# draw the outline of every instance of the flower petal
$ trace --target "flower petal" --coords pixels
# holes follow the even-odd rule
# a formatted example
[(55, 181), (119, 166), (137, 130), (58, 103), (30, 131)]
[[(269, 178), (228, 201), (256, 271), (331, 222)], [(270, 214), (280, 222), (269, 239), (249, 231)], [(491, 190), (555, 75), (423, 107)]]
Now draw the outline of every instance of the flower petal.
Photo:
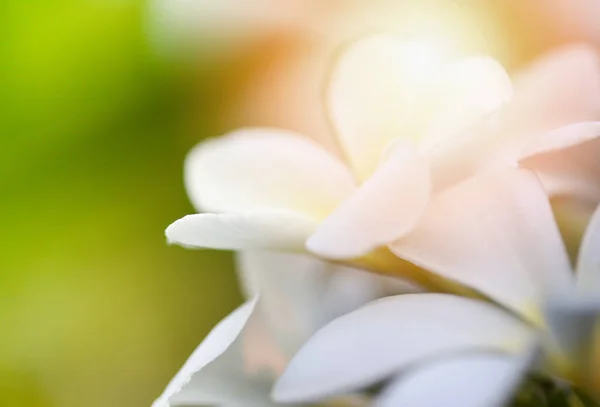
[(232, 212), (241, 213), (257, 211), (284, 210), (294, 210), (319, 219), (325, 217), (345, 198), (354, 190), (354, 180), (344, 165), (318, 145), (306, 138), (291, 132), (269, 129), (254, 128), (240, 130), (223, 137), (203, 142), (193, 149), (186, 160), (185, 171), (186, 187), (190, 198), (198, 210), (217, 212)]
[(422, 407), (437, 407), (447, 405), (466, 407), (501, 407), (511, 400), (527, 367), (522, 358), (501, 354), (469, 354), (432, 361), (407, 372), (392, 383), (377, 400), (374, 407), (394, 407), (399, 406)]
[(396, 255), (443, 276), (475, 288), (495, 300), (529, 317), (538, 317), (530, 314), (538, 310), (546, 294), (572, 285), (569, 261), (549, 203), (541, 184), (534, 174), (526, 170), (508, 170), (472, 178), (434, 196), (421, 222), (410, 235), (393, 243), (390, 248)]
[(556, 346), (571, 366), (570, 367), (580, 368), (589, 364), (592, 357), (593, 347), (596, 338), (595, 334), (600, 315), (600, 299), (595, 296), (580, 297), (575, 290), (565, 290), (565, 292), (550, 297), (544, 307), (545, 317), (553, 341), (552, 345)]
[(443, 73), (436, 93), (439, 97), (439, 112), (434, 118), (425, 135), (419, 144), (420, 151), (426, 151), (447, 138), (461, 133), (511, 100), (513, 91), (510, 78), (500, 63), (489, 57), (470, 57), (455, 62)]
[(325, 258), (338, 259), (348, 259), (360, 257), (379, 247), (397, 239), (412, 229), (419, 219), (429, 200), (429, 181), (428, 162), (418, 154), (409, 142), (400, 142), (391, 153), (390, 157), (381, 166), (362, 186), (321, 224), (307, 242), (308, 250)]
[[(217, 325), (195, 351), (167, 387), (163, 394), (154, 402), (153, 407), (185, 406), (192, 405), (220, 405), (226, 407), (250, 406), (257, 407), (272, 406), (268, 395), (275, 375), (268, 365), (269, 359), (277, 360), (278, 354), (266, 355), (261, 345), (265, 339), (264, 335), (256, 337), (257, 330), (261, 329), (261, 317), (256, 308), (259, 301), (256, 297), (239, 308)], [(272, 373), (258, 373), (259, 371)]]
[(563, 149), (572, 147), (600, 137), (600, 122), (577, 122), (542, 135), (537, 139), (532, 141), (530, 145), (525, 147), (520, 156), (522, 160), (540, 154), (551, 153)]
[(332, 75), (329, 92), (329, 101), (332, 121), (341, 143), (349, 161), (359, 179), (364, 181), (376, 169), (382, 153), (387, 145), (396, 138), (401, 138), (415, 141), (423, 132), (426, 121), (416, 113), (422, 113), (423, 99), (428, 93), (426, 88), (432, 85), (443, 57), (435, 51), (416, 43), (399, 41), (389, 36), (380, 35), (362, 39), (354, 44), (343, 54)]
[(549, 195), (570, 195), (596, 203), (600, 202), (600, 122), (582, 122), (561, 128), (543, 136), (523, 152), (522, 166), (533, 169), (540, 177)]
[(395, 373), (424, 358), (451, 352), (460, 352), (475, 349), (481, 350), (522, 351), (532, 339), (533, 331), (529, 326), (510, 314), (488, 303), (451, 295), (435, 294), (405, 294), (376, 301), (327, 325), (311, 338), (292, 360), (274, 388), (274, 400), (281, 402), (303, 402), (319, 400), (332, 395), (368, 386)]
[(166, 235), (169, 243), (191, 248), (207, 248), (231, 250), (252, 249), (304, 250), (305, 241), (315, 229), (316, 225), (313, 220), (297, 213), (281, 211), (274, 211), (270, 212), (258, 212), (243, 214), (232, 213), (218, 214), (201, 214), (189, 215), (176, 221), (167, 228)]
[(577, 283), (579, 290), (582, 294), (600, 294), (600, 206), (598, 206), (591, 218), (587, 227), (585, 234), (581, 243), (577, 266)]
[(564, 47), (541, 58), (514, 79), (515, 97), (499, 112), (464, 134), (447, 140), (432, 151), (432, 175), (436, 189), (443, 189), (479, 171), (515, 165), (520, 157), (524, 148), (545, 134), (568, 125), (584, 121), (594, 121), (600, 119), (600, 65), (595, 50), (582, 45)]
[(523, 120), (527, 119), (525, 129), (533, 136), (577, 122), (596, 120), (600, 118), (600, 58), (595, 48), (582, 44), (575, 44), (566, 46), (547, 53), (514, 77), (515, 97), (515, 102), (511, 109), (511, 113)]
[(249, 294), (261, 296), (260, 306), (269, 329), (289, 356), (293, 355), (318, 329), (335, 318), (385, 295), (389, 279), (357, 269), (331, 264), (306, 255), (261, 251), (245, 251), (238, 253), (237, 261), (244, 286), (249, 287)]

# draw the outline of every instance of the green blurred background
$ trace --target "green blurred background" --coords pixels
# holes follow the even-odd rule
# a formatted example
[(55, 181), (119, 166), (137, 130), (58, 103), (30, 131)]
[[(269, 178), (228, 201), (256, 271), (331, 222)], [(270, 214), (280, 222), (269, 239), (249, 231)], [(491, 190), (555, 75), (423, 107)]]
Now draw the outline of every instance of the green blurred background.
[(142, 1), (1, 0), (0, 5), (0, 170), (2, 231), (0, 263), (0, 406), (63, 407), (149, 406), (207, 331), (240, 302), (228, 253), (186, 251), (165, 245), (164, 229), (170, 222), (192, 211), (184, 192), (181, 170), (185, 152), (203, 136), (219, 129), (212, 113), (219, 103), (212, 97), (194, 116), (194, 122), (203, 124), (192, 132), (188, 127), (188, 97), (181, 67), (157, 57), (148, 44), (146, 9)]

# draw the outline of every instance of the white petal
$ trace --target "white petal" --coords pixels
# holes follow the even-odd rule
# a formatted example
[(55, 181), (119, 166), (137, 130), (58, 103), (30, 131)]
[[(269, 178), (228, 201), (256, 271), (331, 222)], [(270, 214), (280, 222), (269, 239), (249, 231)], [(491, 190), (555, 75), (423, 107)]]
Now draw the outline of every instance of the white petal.
[(348, 199), (321, 224), (307, 242), (308, 250), (325, 258), (338, 259), (348, 259), (362, 256), (379, 247), (397, 239), (412, 229), (421, 216), (429, 198), (429, 174), (427, 161), (418, 154), (409, 142), (397, 144), (386, 162)]
[(163, 394), (154, 402), (153, 407), (201, 405), (218, 405), (226, 407), (239, 407), (244, 406), (261, 407), (273, 405), (270, 401), (269, 394), (277, 366), (279, 357), (275, 349), (267, 349), (262, 346), (268, 338), (264, 334), (260, 313), (255, 310), (259, 299), (255, 298), (239, 308), (217, 325), (195, 351), (167, 387)]
[(577, 284), (580, 292), (585, 295), (589, 295), (600, 294), (600, 206), (598, 206), (590, 220), (581, 244), (577, 264)]
[(203, 142), (193, 149), (186, 160), (185, 171), (186, 186), (190, 198), (198, 210), (214, 212), (242, 212), (281, 210), (294, 210), (314, 217), (318, 219), (326, 216), (345, 198), (354, 190), (354, 180), (344, 165), (318, 145), (306, 138), (291, 132), (268, 129), (243, 129), (220, 138)]
[(472, 57), (463, 59), (451, 65), (441, 78), (439, 87), (436, 91), (440, 99), (440, 111), (434, 119), (423, 139), (419, 144), (420, 151), (426, 151), (442, 140), (461, 133), (475, 124), (484, 117), (499, 109), (513, 97), (513, 91), (510, 78), (502, 66), (494, 59), (487, 57)]
[(243, 251), (238, 254), (237, 258), (243, 284), (252, 296), (260, 293), (261, 299), (260, 307), (270, 330), (275, 336), (282, 348), (291, 356), (322, 326), (333, 319), (386, 294), (389, 279), (352, 268), (327, 263), (306, 255), (259, 251)]
[(365, 387), (396, 373), (423, 359), (445, 353), (477, 350), (522, 351), (532, 339), (532, 329), (519, 319), (491, 304), (455, 296), (439, 294), (406, 294), (376, 301), (354, 312), (337, 319), (316, 333), (292, 360), (274, 388), (274, 399), (280, 402), (314, 401), (332, 395)]
[(524, 158), (521, 162), (522, 166), (535, 170), (540, 177), (548, 193), (552, 195), (570, 195), (596, 203), (600, 201), (600, 122), (582, 122), (561, 128), (541, 137), (523, 153)]
[(386, 146), (394, 139), (401, 138), (416, 141), (422, 134), (428, 120), (424, 120), (419, 114), (423, 113), (423, 100), (428, 94), (427, 90), (432, 86), (443, 57), (434, 50), (415, 43), (398, 41), (392, 37), (382, 36), (373, 36), (356, 42), (343, 54), (332, 75), (329, 93), (329, 101), (332, 121), (343, 148), (359, 179), (364, 180), (374, 171)]
[(538, 317), (530, 314), (538, 310), (547, 293), (570, 286), (572, 282), (569, 261), (549, 203), (542, 186), (534, 174), (526, 170), (509, 170), (473, 178), (434, 196), (422, 220), (411, 234), (389, 246), (396, 255), (427, 269), (476, 289), (507, 306), (530, 317)]
[(401, 376), (391, 384), (377, 400), (374, 407), (395, 407), (399, 406), (414, 407), (432, 407), (449, 406), (472, 407), (502, 407), (511, 400), (526, 370), (522, 358), (501, 354), (472, 354), (443, 358), (421, 365)]
[(503, 109), (460, 137), (454, 137), (439, 145), (432, 153), (432, 175), (436, 189), (443, 189), (479, 171), (515, 165), (522, 154), (524, 148), (545, 134), (568, 125), (584, 121), (594, 121), (600, 119), (600, 68), (595, 50), (582, 46), (569, 46), (550, 53), (537, 61), (517, 77), (514, 82), (515, 96)]
[(315, 229), (316, 225), (313, 220), (297, 213), (281, 211), (274, 211), (270, 212), (256, 212), (244, 214), (231, 213), (219, 214), (201, 214), (189, 215), (176, 221), (167, 228), (166, 235), (169, 243), (191, 248), (207, 248), (233, 250), (252, 249), (304, 250), (305, 241)]

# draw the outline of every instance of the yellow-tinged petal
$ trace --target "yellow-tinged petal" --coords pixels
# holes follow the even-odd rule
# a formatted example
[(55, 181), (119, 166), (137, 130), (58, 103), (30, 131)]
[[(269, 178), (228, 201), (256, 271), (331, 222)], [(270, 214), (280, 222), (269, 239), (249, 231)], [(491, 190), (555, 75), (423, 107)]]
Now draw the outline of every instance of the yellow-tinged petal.
[(399, 238), (411, 230), (419, 220), (429, 200), (429, 171), (427, 159), (420, 156), (409, 142), (401, 142), (395, 146), (389, 157), (363, 185), (334, 211), (317, 229), (307, 242), (307, 248), (312, 252), (325, 258), (336, 259), (352, 259), (360, 257)]
[(521, 314), (534, 322), (539, 322), (539, 310), (547, 295), (573, 286), (570, 264), (547, 197), (538, 179), (532, 172), (525, 170), (507, 170), (472, 178), (442, 192), (434, 195), (421, 221), (411, 234), (391, 244), (390, 248), (395, 254), (439, 275), (466, 285), (475, 289)]
[(427, 44), (399, 41), (393, 37), (380, 35), (360, 40), (351, 46), (342, 56), (332, 75), (328, 101), (332, 121), (339, 140), (356, 175), (361, 180), (365, 180), (375, 171), (385, 147), (396, 138), (416, 141), (424, 129), (423, 111), (426, 100), (445, 55), (438, 49)]
[(344, 165), (320, 146), (307, 138), (288, 131), (256, 128), (238, 130), (222, 137), (200, 143), (187, 157), (185, 168), (185, 182), (189, 197), (199, 211), (244, 213), (283, 210), (295, 211), (315, 219), (322, 219), (338, 206), (340, 202), (353, 192), (355, 185), (352, 176)]

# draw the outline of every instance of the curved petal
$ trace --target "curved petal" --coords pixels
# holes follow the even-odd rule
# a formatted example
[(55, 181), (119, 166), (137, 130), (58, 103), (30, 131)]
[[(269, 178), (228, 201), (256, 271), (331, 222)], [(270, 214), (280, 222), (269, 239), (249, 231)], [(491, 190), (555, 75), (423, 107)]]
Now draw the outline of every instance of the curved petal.
[(522, 357), (511, 356), (502, 354), (479, 354), (475, 353), (432, 361), (407, 372), (392, 383), (376, 401), (375, 407), (395, 407), (399, 406), (422, 407), (437, 407), (447, 405), (466, 407), (501, 407), (507, 405), (513, 396), (527, 368)]
[(519, 157), (522, 160), (540, 154), (550, 153), (575, 146), (600, 137), (600, 122), (577, 122), (542, 135), (524, 148)]
[(423, 100), (436, 75), (443, 57), (438, 51), (416, 43), (400, 41), (388, 36), (380, 35), (360, 40), (351, 46), (341, 57), (331, 77), (329, 96), (330, 113), (333, 124), (350, 163), (359, 179), (364, 180), (376, 169), (382, 153), (387, 145), (396, 138), (415, 140), (422, 134), (426, 122), (416, 114), (425, 112), (414, 110), (424, 105)]
[(526, 170), (509, 170), (473, 178), (434, 196), (421, 222), (410, 235), (393, 243), (390, 248), (396, 255), (443, 276), (475, 288), (495, 300), (531, 318), (539, 317), (536, 313), (548, 293), (572, 286), (570, 264), (550, 206), (542, 186), (534, 174)]
[(426, 151), (447, 138), (461, 133), (477, 123), (486, 116), (497, 110), (512, 99), (513, 93), (511, 79), (500, 63), (489, 57), (480, 56), (462, 59), (452, 64), (442, 75), (436, 93), (439, 97), (439, 113), (434, 117), (432, 122), (419, 145), (421, 151)]
[[(390, 279), (360, 270), (321, 261), (307, 255), (260, 251), (244, 251), (237, 254), (237, 263), (242, 283), (249, 295), (261, 295), (260, 306), (268, 326), (282, 348), (291, 356), (322, 326), (337, 317), (354, 310), (367, 303), (388, 294)], [(405, 286), (404, 292), (408, 292), (409, 288)]]
[(400, 143), (394, 149), (389, 159), (348, 199), (321, 224), (307, 242), (308, 250), (324, 258), (337, 259), (348, 259), (360, 257), (379, 247), (397, 239), (412, 229), (419, 219), (429, 200), (429, 179), (428, 164), (424, 158), (418, 155), (410, 143)]
[(536, 171), (550, 195), (570, 195), (596, 203), (600, 201), (600, 122), (582, 122), (561, 128), (543, 136), (523, 152), (521, 165)]
[(220, 214), (201, 214), (189, 215), (176, 221), (166, 229), (167, 240), (171, 244), (177, 244), (189, 248), (207, 248), (231, 250), (254, 249), (270, 249), (303, 251), (306, 239), (315, 231), (316, 223), (311, 219), (297, 213), (281, 211), (258, 212), (243, 214), (232, 213)]
[(154, 403), (152, 407), (167, 407), (197, 405), (220, 405), (226, 407), (250, 406), (257, 407), (272, 406), (269, 395), (275, 374), (275, 369), (280, 369), (280, 357), (273, 348), (265, 349), (264, 344), (268, 339), (262, 326), (261, 316), (256, 307), (259, 301), (257, 297), (239, 308), (217, 325), (193, 353), (162, 394)]
[(337, 319), (316, 333), (296, 355), (276, 384), (273, 394), (275, 400), (281, 402), (313, 401), (336, 394), (368, 386), (423, 359), (437, 355), (478, 349), (521, 352), (531, 342), (534, 331), (519, 319), (488, 303), (451, 295), (435, 294), (406, 294), (376, 301), (354, 312)]
[(203, 142), (191, 151), (187, 158), (185, 166), (185, 177), (186, 187), (191, 200), (197, 209), (212, 212), (229, 212), (242, 213), (255, 211), (292, 210), (320, 219), (328, 215), (344, 199), (355, 189), (353, 178), (344, 165), (315, 143), (304, 137), (288, 131), (255, 128), (240, 130), (223, 137)]
[(571, 45), (550, 53), (534, 63), (514, 79), (515, 97), (503, 109), (463, 135), (451, 138), (440, 144), (432, 151), (432, 175), (437, 190), (443, 189), (481, 170), (516, 165), (525, 147), (545, 134), (565, 126), (579, 122), (596, 121), (600, 116), (600, 65), (594, 49), (583, 45)]
[(584, 294), (600, 294), (600, 206), (598, 206), (590, 220), (580, 247), (577, 266), (577, 284), (580, 292)]
[(597, 50), (589, 45), (581, 44), (574, 44), (565, 46), (550, 52), (535, 61), (528, 67), (515, 76), (514, 80), (515, 94), (515, 102), (511, 110), (516, 118), (525, 119), (529, 118), (526, 126), (533, 136), (573, 123), (600, 119), (600, 60)]

